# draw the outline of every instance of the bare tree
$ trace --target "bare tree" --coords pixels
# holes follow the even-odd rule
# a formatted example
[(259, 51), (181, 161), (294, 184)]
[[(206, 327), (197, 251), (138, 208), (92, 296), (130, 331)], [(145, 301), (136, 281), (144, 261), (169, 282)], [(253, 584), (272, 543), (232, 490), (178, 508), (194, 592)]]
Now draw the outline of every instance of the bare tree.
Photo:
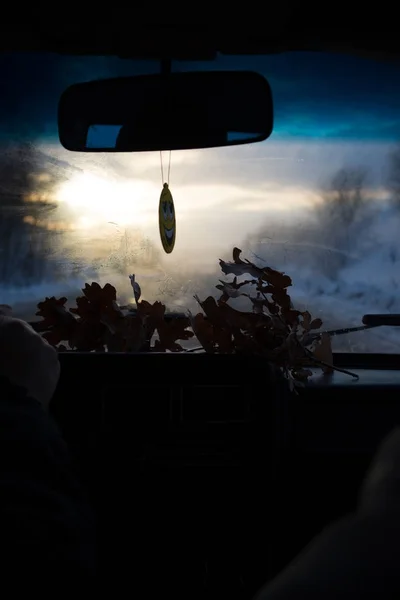
[(388, 168), (387, 185), (388, 189), (391, 193), (392, 204), (400, 208), (400, 146), (390, 153), (388, 160)]
[(321, 204), (316, 208), (317, 224), (316, 236), (323, 240), (325, 246), (331, 249), (324, 257), (325, 264), (323, 270), (332, 274), (346, 264), (350, 254), (355, 232), (366, 217), (367, 200), (366, 191), (367, 171), (364, 167), (341, 168), (333, 177), (324, 191)]
[(338, 224), (349, 225), (353, 223), (359, 215), (365, 204), (365, 187), (367, 176), (367, 170), (361, 167), (355, 168), (342, 168), (333, 176), (327, 189), (324, 195), (323, 203), (320, 208), (320, 216), (327, 221), (333, 221)]
[(51, 191), (54, 186), (54, 181), (42, 158), (38, 158), (38, 152), (33, 144), (20, 143), (3, 147), (0, 159), (0, 284), (25, 285), (39, 283), (48, 273), (49, 262), (48, 260), (60, 232), (52, 230), (47, 226), (51, 214), (57, 205), (51, 198)]

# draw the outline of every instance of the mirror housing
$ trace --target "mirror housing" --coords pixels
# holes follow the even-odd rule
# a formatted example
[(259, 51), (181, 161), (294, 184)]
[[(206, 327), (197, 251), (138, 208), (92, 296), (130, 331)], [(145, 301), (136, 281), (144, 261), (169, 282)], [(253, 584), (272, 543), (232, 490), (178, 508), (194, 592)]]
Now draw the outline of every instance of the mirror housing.
[(208, 71), (149, 75), (100, 80), (72, 85), (61, 96), (58, 113), (58, 125), (60, 142), (67, 150), (85, 152), (135, 152), (191, 149), (237, 145), (263, 141), (271, 135), (273, 123), (273, 110), (271, 89), (266, 79), (258, 73), (246, 71)]

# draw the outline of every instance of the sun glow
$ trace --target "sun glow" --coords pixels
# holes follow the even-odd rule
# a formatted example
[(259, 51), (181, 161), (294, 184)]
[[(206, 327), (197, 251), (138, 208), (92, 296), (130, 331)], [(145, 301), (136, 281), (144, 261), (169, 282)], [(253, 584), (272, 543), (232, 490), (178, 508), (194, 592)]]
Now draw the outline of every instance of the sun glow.
[(159, 190), (156, 185), (150, 182), (141, 180), (131, 181), (122, 181), (106, 179), (89, 173), (84, 173), (75, 176), (61, 186), (56, 195), (58, 201), (64, 203), (77, 214), (77, 221), (93, 227), (106, 222), (112, 221), (121, 225), (136, 224), (147, 224), (153, 212), (158, 210)]

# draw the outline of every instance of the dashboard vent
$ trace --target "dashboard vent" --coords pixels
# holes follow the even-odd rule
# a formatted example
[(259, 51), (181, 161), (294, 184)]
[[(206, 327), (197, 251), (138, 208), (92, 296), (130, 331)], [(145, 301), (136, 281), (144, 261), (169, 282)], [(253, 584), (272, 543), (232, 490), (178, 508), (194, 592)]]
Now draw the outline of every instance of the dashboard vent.
[(105, 394), (104, 409), (104, 430), (106, 438), (121, 455), (127, 456), (132, 455), (135, 461), (139, 460), (142, 467), (158, 466), (171, 468), (180, 467), (238, 467), (245, 464), (253, 443), (252, 424), (249, 395), (243, 386), (198, 385), (198, 386), (169, 387), (157, 386), (135, 387), (131, 390), (112, 388)]

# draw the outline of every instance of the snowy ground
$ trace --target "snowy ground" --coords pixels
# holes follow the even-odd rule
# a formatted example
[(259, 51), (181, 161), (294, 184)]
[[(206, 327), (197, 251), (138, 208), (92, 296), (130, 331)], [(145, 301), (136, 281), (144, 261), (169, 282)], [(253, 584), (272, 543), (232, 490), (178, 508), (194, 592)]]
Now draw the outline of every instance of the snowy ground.
[[(358, 235), (355, 231), (344, 267), (337, 268), (335, 250), (323, 245), (324, 235), (318, 243), (308, 235), (302, 242), (298, 234), (288, 241), (287, 236), (264, 240), (259, 237), (243, 246), (243, 256), (259, 263), (262, 257), (268, 265), (287, 272), (294, 282), (290, 292), (295, 308), (309, 310), (314, 317), (318, 316), (323, 320), (324, 330), (361, 325), (362, 316), (367, 313), (400, 313), (400, 239), (397, 234), (400, 222), (396, 214), (388, 210), (381, 210), (371, 226)], [(219, 278), (225, 278), (218, 268), (217, 256), (214, 264), (205, 265), (201, 270), (189, 265), (168, 269), (164, 263), (140, 268), (137, 263), (133, 269), (142, 288), (143, 297), (149, 301), (162, 300), (170, 310), (198, 310), (192, 295), (196, 294), (202, 298), (219, 293), (215, 288)], [(34, 286), (18, 287), (9, 286), (1, 290), (0, 303), (12, 305), (15, 315), (30, 320), (34, 319), (37, 302), (47, 296), (66, 296), (72, 301), (79, 295), (85, 282), (97, 281), (103, 285), (108, 282), (116, 286), (121, 304), (133, 301), (128, 274), (110, 269), (94, 269), (89, 260), (79, 272), (67, 277), (68, 268), (64, 269), (65, 274), (62, 279), (40, 283)], [(400, 353), (400, 329), (387, 327), (335, 337), (333, 341), (334, 350), (348, 352), (365, 352)], [(235, 304), (239, 308), (248, 309), (245, 300)], [(222, 258), (231, 260), (228, 251)]]
[[(79, 229), (80, 219), (89, 205), (100, 210), (91, 195), (94, 191), (106, 207), (112, 206), (107, 185), (102, 196), (103, 179), (93, 188), (76, 188), (81, 172), (105, 173), (114, 184), (118, 178), (143, 184), (141, 191), (120, 199), (124, 210), (133, 206), (143, 195), (143, 207), (152, 206), (153, 189), (148, 199), (146, 184), (153, 180), (153, 170), (159, 167), (159, 156), (143, 157), (143, 164), (128, 156), (117, 160), (113, 154), (101, 160), (90, 155), (82, 155), (74, 166), (54, 155), (50, 163), (46, 152), (28, 152), (26, 156), (37, 162), (28, 165), (30, 171), (46, 171), (57, 181), (71, 180), (72, 192), (91, 201), (85, 205), (61, 202), (52, 217), (54, 223), (74, 222), (77, 227), (75, 235), (68, 231), (57, 249), (44, 240), (41, 252), (51, 246), (48, 260), (43, 264), (31, 258), (29, 241), (25, 243), (20, 229), (10, 233), (7, 219), (3, 220), (1, 232), (0, 265), (6, 266), (1, 281), (14, 281), (20, 285), (1, 285), (0, 303), (12, 305), (15, 315), (30, 320), (35, 319), (36, 304), (47, 296), (66, 296), (72, 304), (86, 282), (110, 283), (116, 286), (120, 303), (125, 304), (133, 300), (128, 274), (134, 273), (142, 289), (142, 296), (149, 301), (162, 300), (170, 310), (199, 310), (193, 295), (203, 298), (219, 293), (214, 287), (223, 276), (218, 267), (218, 259), (230, 260), (232, 245), (239, 245), (243, 250), (243, 257), (286, 272), (294, 280), (290, 292), (295, 308), (309, 310), (314, 317), (320, 316), (326, 329), (359, 326), (365, 313), (400, 313), (400, 211), (385, 205), (386, 191), (367, 202), (355, 222), (317, 222), (320, 191), (305, 202), (304, 190), (319, 190), (316, 179), (323, 180), (344, 164), (353, 165), (353, 158), (366, 163), (373, 176), (382, 172), (388, 148), (375, 145), (301, 145), (269, 146), (269, 154), (257, 160), (256, 145), (228, 153), (211, 152), (203, 157), (202, 170), (196, 153), (174, 172), (181, 177), (182, 190), (174, 196), (179, 210), (179, 241), (173, 254), (166, 257), (160, 249), (156, 219), (152, 218), (142, 231), (126, 235), (126, 230), (104, 216), (104, 228)], [(400, 328), (381, 328), (333, 338), (333, 346), (336, 351), (400, 353)], [(27, 273), (34, 284), (21, 286)], [(198, 205), (193, 218), (189, 219), (189, 207)], [(234, 183), (240, 192), (240, 203), (232, 191)], [(269, 161), (272, 156), (286, 156), (284, 161)], [(231, 188), (220, 187), (223, 180), (232, 183)], [(174, 164), (176, 168), (183, 156), (176, 154)], [(53, 268), (52, 260), (62, 264), (62, 269)], [(298, 162), (299, 153), (307, 158), (306, 162)], [(193, 175), (196, 184), (185, 187)], [(8, 151), (7, 155), (12, 165), (14, 155)], [(249, 309), (243, 301), (237, 308)], [(291, 209), (278, 210), (284, 204)], [(220, 200), (213, 204), (215, 194)], [(238, 166), (232, 173), (232, 163)], [(154, 196), (157, 205), (157, 190)]]
[[(285, 269), (293, 278), (293, 286), (290, 291), (294, 306), (299, 309), (309, 310), (314, 317), (318, 316), (323, 320), (324, 328), (331, 329), (361, 325), (362, 316), (367, 313), (400, 312), (400, 296), (395, 296), (396, 289), (391, 278), (392, 272), (387, 268), (386, 275), (387, 281), (392, 281), (392, 287), (363, 278), (361, 269), (349, 268), (343, 270), (335, 281), (330, 281), (322, 276), (317, 277), (312, 273), (306, 271), (300, 272), (289, 265)], [(4, 290), (1, 296), (1, 302), (13, 306), (15, 316), (33, 320), (37, 302), (47, 296), (65, 296), (72, 301), (79, 296), (85, 280), (97, 279), (103, 286), (108, 280), (125, 293), (120, 295), (120, 303), (133, 301), (129, 287), (129, 280), (120, 275), (82, 279), (78, 278), (67, 282), (45, 283), (23, 289), (19, 288)], [(178, 282), (175, 273), (166, 278), (158, 276), (153, 278), (148, 275), (140, 279), (142, 288), (147, 291), (146, 297), (150, 300), (160, 298), (173, 310), (198, 309), (193, 297), (194, 292), (203, 298), (211, 294), (218, 293), (214, 286), (220, 276), (217, 269), (214, 274), (203, 276), (194, 281)], [(333, 350), (344, 352), (369, 352), (400, 353), (400, 330), (386, 327), (333, 338)], [(247, 302), (244, 298), (241, 302), (233, 301), (238, 308), (248, 309)]]

